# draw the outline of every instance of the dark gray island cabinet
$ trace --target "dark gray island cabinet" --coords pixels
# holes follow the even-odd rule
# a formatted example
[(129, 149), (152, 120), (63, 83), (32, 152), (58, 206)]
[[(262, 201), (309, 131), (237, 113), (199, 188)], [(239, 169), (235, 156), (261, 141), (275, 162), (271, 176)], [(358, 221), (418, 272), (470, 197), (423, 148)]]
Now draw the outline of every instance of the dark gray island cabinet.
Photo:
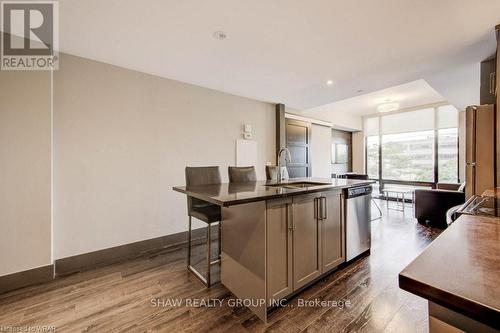
[(308, 179), (292, 179), (283, 184), (260, 182), (236, 184), (220, 184), (194, 188), (176, 187), (174, 190), (220, 205), (222, 209), (222, 239), (221, 282), (227, 288), (265, 322), (267, 317), (268, 310), (289, 296), (296, 293), (345, 262), (345, 204), (343, 194), (343, 189), (355, 186), (368, 185), (370, 181), (306, 178)]

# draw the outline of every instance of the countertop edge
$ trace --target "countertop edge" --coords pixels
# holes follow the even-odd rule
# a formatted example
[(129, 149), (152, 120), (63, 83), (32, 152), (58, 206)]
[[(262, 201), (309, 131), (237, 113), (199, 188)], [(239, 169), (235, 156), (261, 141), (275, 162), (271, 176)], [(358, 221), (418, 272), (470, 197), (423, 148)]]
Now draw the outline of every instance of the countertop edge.
[(325, 185), (312, 188), (296, 189), (296, 191), (285, 193), (279, 193), (268, 195), (264, 197), (252, 197), (232, 200), (222, 201), (209, 196), (197, 193), (192, 191), (186, 190), (184, 186), (177, 186), (171, 187), (174, 191), (188, 195), (198, 199), (202, 200), (218, 205), (222, 207), (227, 207), (242, 204), (275, 199), (281, 198), (292, 197), (290, 196), (328, 191), (341, 190), (348, 188), (359, 186), (368, 185), (375, 183), (375, 181), (371, 180), (367, 180), (363, 181), (360, 181), (354, 184), (338, 185)]
[[(430, 255), (426, 251), (433, 251), (433, 245), (437, 242), (452, 228), (460, 226), (455, 223), (461, 223), (459, 218), (449, 228), (445, 230), (432, 242), (398, 274), (398, 283), (400, 288), (435, 303), (445, 307), (456, 312), (474, 319), (496, 329), (500, 329), (500, 322), (497, 320), (500, 316), (500, 309), (462, 295), (450, 291), (443, 287), (433, 285), (415, 276), (415, 272), (410, 272), (416, 268), (410, 266), (418, 265), (417, 260), (424, 255)], [(474, 221), (474, 223), (500, 223), (493, 218), (489, 217), (479, 217), (482, 221)], [(462, 216), (468, 220), (474, 218), (475, 216), (466, 215)], [(470, 223), (470, 221), (462, 221), (465, 223)]]
[(500, 323), (496, 320), (500, 314), (498, 310), (481, 303), (459, 296), (442, 289), (436, 288), (423, 282), (406, 275), (404, 269), (398, 276), (398, 283), (400, 288), (415, 295), (419, 296), (461, 314), (479, 321), (496, 329), (500, 329)]
[(179, 187), (172, 187), (173, 190), (177, 192), (185, 194), (196, 198), (202, 200), (221, 206), (224, 206), (224, 203), (211, 197), (203, 195), (200, 195), (194, 192), (191, 192), (183, 189)]

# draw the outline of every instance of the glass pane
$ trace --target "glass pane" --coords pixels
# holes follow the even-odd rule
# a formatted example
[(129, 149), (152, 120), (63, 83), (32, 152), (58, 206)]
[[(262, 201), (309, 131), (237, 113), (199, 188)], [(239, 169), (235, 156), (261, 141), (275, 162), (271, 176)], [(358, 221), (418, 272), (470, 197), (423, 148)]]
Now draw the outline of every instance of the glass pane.
[(367, 139), (367, 147), (366, 145), (367, 153), (367, 171), (369, 178), (374, 179), (379, 179), (379, 136), (368, 136)]
[(433, 182), (434, 174), (434, 131), (421, 131), (386, 135), (382, 136), (382, 175), (383, 179), (394, 180)]
[(438, 148), (439, 182), (450, 183), (458, 183), (458, 128), (450, 128), (448, 129), (443, 129), (439, 130), (438, 144)]
[(450, 128), (458, 128), (458, 111), (454, 106), (450, 105), (445, 105), (447, 106), (442, 106), (438, 108), (438, 127), (439, 129)]
[(412, 111), (382, 116), (381, 119), (381, 130), (382, 134), (391, 134), (421, 131), (434, 130), (434, 108), (428, 108)]

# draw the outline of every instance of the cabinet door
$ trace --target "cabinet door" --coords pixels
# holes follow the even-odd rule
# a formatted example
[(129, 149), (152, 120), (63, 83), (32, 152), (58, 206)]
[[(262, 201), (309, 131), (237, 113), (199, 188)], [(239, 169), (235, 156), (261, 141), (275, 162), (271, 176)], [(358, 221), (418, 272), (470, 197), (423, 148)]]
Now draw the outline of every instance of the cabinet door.
[(293, 292), (292, 277), (292, 226), (291, 222), (292, 214), (292, 199), (277, 199), (267, 201), (266, 232), (266, 243), (267, 249), (266, 253), (267, 261), (266, 265), (267, 267), (266, 273), (267, 277), (267, 293), (268, 301), (277, 300), (282, 298)]
[(293, 218), (292, 222), (293, 228), (293, 285), (295, 291), (313, 280), (321, 274), (321, 253), (320, 249), (321, 239), (320, 227), (317, 218), (318, 198), (319, 194), (307, 194), (293, 197)]
[(480, 78), (480, 105), (491, 104), (495, 104), (495, 100), (496, 72), (496, 65), (497, 59), (495, 58), (485, 61), (481, 62), (480, 71), (481, 71)]
[(320, 198), (319, 213), (318, 212), (321, 228), (322, 250), (322, 273), (329, 271), (345, 261), (345, 232), (343, 218), (343, 212), (341, 192), (333, 191), (324, 192)]

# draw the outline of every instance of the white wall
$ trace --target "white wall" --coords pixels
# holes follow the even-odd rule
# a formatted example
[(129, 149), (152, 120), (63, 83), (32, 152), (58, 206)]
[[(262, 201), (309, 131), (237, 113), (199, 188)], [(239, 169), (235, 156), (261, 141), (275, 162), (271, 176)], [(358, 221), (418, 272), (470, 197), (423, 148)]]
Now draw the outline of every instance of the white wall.
[(261, 179), (265, 179), (265, 165), (267, 161), (275, 163), (275, 122), (274, 105), (157, 77), (73, 56), (62, 55), (59, 71), (55, 72), (54, 131), (54, 250), (56, 259), (187, 230), (186, 197), (172, 190), (172, 186), (185, 184), (184, 166), (220, 165), (223, 181), (227, 181), (227, 166), (235, 164), (235, 140), (241, 137), (242, 124), (251, 123), (258, 146), (257, 176)]
[(0, 265), (0, 276), (51, 264), (51, 128), (50, 73), (43, 71), (0, 71)]
[(331, 178), (331, 158), (332, 136), (331, 129), (332, 128), (320, 125), (312, 124), (311, 135), (311, 151), (312, 173), (312, 177), (320, 177)]

